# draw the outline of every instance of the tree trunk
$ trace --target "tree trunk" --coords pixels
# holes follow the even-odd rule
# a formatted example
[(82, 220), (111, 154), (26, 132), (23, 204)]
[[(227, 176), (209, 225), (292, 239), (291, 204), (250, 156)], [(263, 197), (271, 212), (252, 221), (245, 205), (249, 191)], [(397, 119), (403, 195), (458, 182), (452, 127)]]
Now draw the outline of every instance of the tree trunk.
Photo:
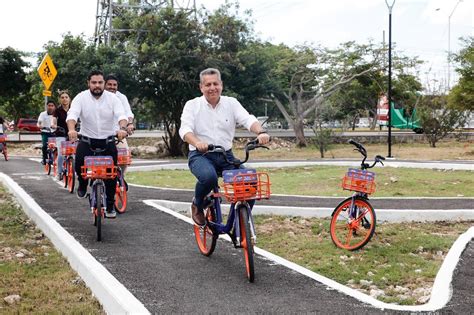
[(296, 138), (296, 143), (297, 147), (306, 147), (307, 145), (307, 143), (304, 134), (304, 125), (302, 120), (297, 120), (296, 122), (295, 120), (294, 126), (293, 126)]

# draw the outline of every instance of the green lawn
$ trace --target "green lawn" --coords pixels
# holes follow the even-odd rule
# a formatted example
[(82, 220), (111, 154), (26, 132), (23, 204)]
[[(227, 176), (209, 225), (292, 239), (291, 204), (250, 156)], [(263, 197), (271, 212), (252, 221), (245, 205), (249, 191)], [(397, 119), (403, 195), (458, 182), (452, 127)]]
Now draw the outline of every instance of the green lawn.
[[(376, 175), (377, 190), (373, 196), (380, 197), (474, 197), (474, 171), (459, 171), (382, 167), (374, 168)], [(268, 169), (258, 169), (268, 173), (272, 184), (271, 189), (272, 193), (280, 194), (326, 196), (347, 196), (348, 192), (342, 190), (341, 185), (342, 178), (348, 167), (318, 166), (307, 167)], [(193, 175), (187, 170), (160, 170), (145, 172), (127, 172), (127, 181), (131, 183), (161, 187), (193, 189), (196, 181)]]

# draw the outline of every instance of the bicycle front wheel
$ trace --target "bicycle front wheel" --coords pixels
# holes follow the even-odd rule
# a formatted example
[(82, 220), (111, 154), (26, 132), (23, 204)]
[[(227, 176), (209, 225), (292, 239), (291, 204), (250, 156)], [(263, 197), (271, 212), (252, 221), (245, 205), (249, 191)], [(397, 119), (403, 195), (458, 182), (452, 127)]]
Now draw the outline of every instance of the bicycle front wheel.
[(69, 181), (68, 180), (69, 173), (68, 164), (68, 160), (65, 159), (63, 162), (63, 176), (64, 188), (67, 188), (68, 186)]
[(348, 198), (341, 202), (335, 209), (333, 213), (330, 225), (330, 232), (332, 241), (337, 247), (351, 251), (360, 249), (368, 243), (374, 234), (376, 225), (376, 217), (374, 209), (366, 199), (361, 197), (355, 197), (351, 208), (352, 198)]
[(115, 202), (115, 206), (116, 210), (120, 213), (124, 213), (126, 211), (127, 201), (127, 190), (125, 186), (125, 181), (120, 176), (117, 182), (116, 187)]
[[(200, 252), (205, 256), (210, 256), (213, 252), (215, 248), (218, 236), (218, 234), (210, 228), (209, 224), (204, 225), (206, 226), (201, 227), (195, 224), (194, 225), (194, 232), (196, 241)], [(216, 217), (215, 211), (214, 207), (210, 206), (204, 210), (204, 214), (206, 218), (207, 222), (211, 222), (215, 221)]]
[(74, 192), (75, 184), (75, 177), (74, 160), (71, 156), (68, 160), (67, 167), (67, 184), (69, 192), (72, 193)]
[(7, 146), (4, 146), (3, 153), (5, 160), (6, 161), (8, 161), (9, 160), (8, 155), (8, 151), (6, 147)]
[(95, 210), (94, 208), (95, 223), (97, 231), (97, 241), (101, 241), (102, 235), (102, 227), (101, 229), (102, 219), (104, 214), (102, 210), (103, 204), (102, 206), (102, 201), (103, 187), (99, 185), (97, 185), (95, 191)]
[(253, 245), (251, 237), (251, 231), (249, 217), (249, 209), (245, 206), (241, 206), (238, 210), (239, 215), (240, 237), (241, 246), (244, 254), (244, 258), (246, 267), (246, 272), (249, 282), (254, 282), (255, 275), (254, 268), (254, 254)]

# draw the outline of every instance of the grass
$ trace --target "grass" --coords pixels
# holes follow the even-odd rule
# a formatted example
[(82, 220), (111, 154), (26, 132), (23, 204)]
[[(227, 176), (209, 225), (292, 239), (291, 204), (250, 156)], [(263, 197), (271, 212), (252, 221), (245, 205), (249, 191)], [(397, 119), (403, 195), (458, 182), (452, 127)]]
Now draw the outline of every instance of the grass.
[(440, 222), (427, 224), (417, 223), (382, 223), (377, 226), (376, 233), (372, 239), (362, 250), (351, 252), (337, 248), (333, 245), (329, 232), (329, 219), (310, 219), (298, 217), (266, 216), (254, 216), (255, 220), (259, 247), (278, 255), (320, 274), (368, 294), (373, 290), (382, 290), (384, 295), (377, 297), (384, 302), (412, 305), (425, 303), (429, 296), (434, 279), (446, 254), (457, 237), (471, 226), (474, 222)]
[[(380, 167), (374, 169), (376, 173), (377, 190), (374, 196), (383, 197), (456, 197), (462, 196), (474, 197), (474, 175), (472, 171), (462, 171), (400, 168)], [(259, 169), (259, 171), (265, 171), (269, 173), (272, 185), (272, 193), (277, 194), (332, 196), (345, 196), (349, 194), (340, 187), (343, 176), (348, 167), (318, 166), (311, 167), (305, 167), (270, 169)], [(127, 172), (127, 182), (132, 183), (153, 186), (176, 188), (194, 189), (196, 178), (187, 170), (161, 170), (157, 171), (137, 172)]]
[[(66, 260), (53, 246), (25, 215), (9, 194), (0, 185), (0, 309), (0, 313), (19, 314), (31, 313), (33, 312), (43, 314), (53, 313), (60, 314), (70, 313), (81, 314), (103, 314), (101, 306), (80, 278), (70, 267)], [(21, 300), (13, 304), (9, 304), (3, 299), (10, 295), (19, 295)]]

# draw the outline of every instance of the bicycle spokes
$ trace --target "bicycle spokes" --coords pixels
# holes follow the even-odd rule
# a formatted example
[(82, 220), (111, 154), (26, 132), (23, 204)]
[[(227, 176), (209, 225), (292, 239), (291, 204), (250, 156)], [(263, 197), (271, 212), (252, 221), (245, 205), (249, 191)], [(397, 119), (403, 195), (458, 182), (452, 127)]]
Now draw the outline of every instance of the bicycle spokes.
[(335, 245), (341, 248), (349, 250), (354, 250), (359, 249), (365, 245), (372, 238), (375, 228), (375, 213), (372, 207), (365, 199), (357, 198), (353, 201), (349, 197), (335, 209), (331, 222), (331, 237)]

